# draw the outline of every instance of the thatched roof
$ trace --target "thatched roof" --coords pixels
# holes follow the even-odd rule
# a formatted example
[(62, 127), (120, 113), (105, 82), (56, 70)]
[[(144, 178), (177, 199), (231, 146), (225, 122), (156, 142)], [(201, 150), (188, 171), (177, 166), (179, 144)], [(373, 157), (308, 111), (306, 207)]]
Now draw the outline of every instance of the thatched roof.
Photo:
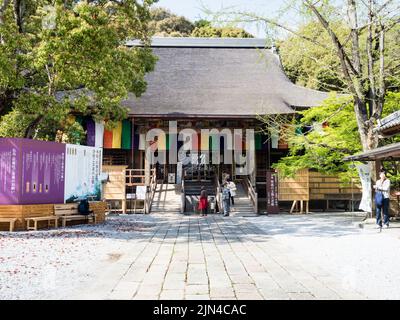
[[(295, 85), (286, 76), (282, 68), (279, 57), (273, 50), (264, 48), (265, 41), (261, 39), (207, 39), (185, 38), (161, 38), (152, 40), (153, 53), (159, 58), (154, 72), (149, 73), (146, 77), (149, 86), (141, 98), (135, 98), (132, 94), (123, 104), (131, 109), (130, 114), (134, 116), (201, 117), (253, 117), (264, 114), (285, 114), (294, 113), (295, 108), (306, 108), (320, 105), (323, 100), (327, 98), (327, 93), (309, 89)], [(127, 45), (135, 46), (140, 44), (136, 42), (131, 42)]]

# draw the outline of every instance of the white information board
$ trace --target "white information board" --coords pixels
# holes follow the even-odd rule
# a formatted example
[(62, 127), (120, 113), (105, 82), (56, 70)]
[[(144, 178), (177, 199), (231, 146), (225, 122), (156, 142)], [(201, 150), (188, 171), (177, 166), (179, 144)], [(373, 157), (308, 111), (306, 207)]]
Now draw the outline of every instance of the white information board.
[(136, 199), (139, 200), (144, 200), (146, 199), (147, 187), (145, 186), (137, 186), (136, 189)]
[(84, 146), (67, 144), (66, 147), (65, 175), (65, 183), (64, 198), (65, 202), (72, 202), (81, 197), (94, 197), (100, 199), (101, 197), (101, 183), (102, 161), (103, 156), (102, 153), (102, 148)]

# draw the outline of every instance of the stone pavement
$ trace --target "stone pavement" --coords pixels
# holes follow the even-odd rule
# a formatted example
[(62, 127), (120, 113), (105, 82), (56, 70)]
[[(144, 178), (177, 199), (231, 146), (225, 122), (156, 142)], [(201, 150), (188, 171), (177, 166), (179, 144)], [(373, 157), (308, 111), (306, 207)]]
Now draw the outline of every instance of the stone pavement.
[(81, 292), (77, 299), (158, 299), (167, 300), (186, 299), (190, 300), (199, 299), (322, 299), (365, 299), (363, 295), (342, 286), (342, 281), (313, 264), (302, 259), (283, 243), (271, 237), (264, 231), (257, 227), (257, 217), (250, 221), (239, 217), (225, 218), (218, 216), (209, 216), (205, 218), (196, 216), (166, 215), (152, 215), (155, 227), (122, 244), (120, 248), (120, 258), (107, 267), (94, 283)]

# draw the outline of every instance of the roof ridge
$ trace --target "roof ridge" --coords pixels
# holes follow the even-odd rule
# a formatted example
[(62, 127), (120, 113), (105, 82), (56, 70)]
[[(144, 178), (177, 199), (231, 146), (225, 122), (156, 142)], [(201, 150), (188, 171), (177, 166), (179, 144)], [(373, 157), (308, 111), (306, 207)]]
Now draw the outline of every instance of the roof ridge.
[[(210, 38), (188, 37), (153, 37), (150, 46), (153, 47), (188, 47), (221, 48), (243, 48), (266, 49), (273, 49), (266, 45), (266, 39), (260, 38)], [(134, 39), (126, 42), (126, 45), (131, 47), (134, 46), (144, 46), (143, 42), (139, 40)]]

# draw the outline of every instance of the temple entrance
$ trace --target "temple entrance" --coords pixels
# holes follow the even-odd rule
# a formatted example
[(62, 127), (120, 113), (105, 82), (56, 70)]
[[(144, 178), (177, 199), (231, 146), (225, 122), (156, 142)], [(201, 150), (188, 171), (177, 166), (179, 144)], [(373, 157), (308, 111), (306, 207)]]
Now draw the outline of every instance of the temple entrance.
[(183, 176), (185, 180), (194, 181), (208, 181), (213, 179), (218, 173), (218, 166), (216, 165), (209, 164), (204, 154), (191, 154), (191, 156), (182, 161), (182, 166)]

